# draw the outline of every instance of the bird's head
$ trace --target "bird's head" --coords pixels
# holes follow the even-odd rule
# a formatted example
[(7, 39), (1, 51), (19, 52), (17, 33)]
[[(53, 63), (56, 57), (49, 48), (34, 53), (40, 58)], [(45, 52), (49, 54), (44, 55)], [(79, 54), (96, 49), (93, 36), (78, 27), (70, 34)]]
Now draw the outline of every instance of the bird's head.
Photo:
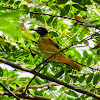
[(29, 29), (35, 31), (39, 34), (41, 35), (39, 36), (43, 36), (49, 32), (44, 28), (42, 27), (38, 27), (34, 29)]

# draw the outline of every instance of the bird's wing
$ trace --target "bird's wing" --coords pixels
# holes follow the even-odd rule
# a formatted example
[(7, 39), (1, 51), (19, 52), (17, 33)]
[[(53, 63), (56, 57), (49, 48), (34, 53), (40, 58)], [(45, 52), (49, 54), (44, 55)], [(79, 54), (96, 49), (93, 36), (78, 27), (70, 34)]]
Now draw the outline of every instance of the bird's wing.
[(60, 48), (57, 43), (56, 43), (51, 39), (49, 37), (49, 39), (51, 43), (51, 44), (55, 45), (55, 48), (56, 46), (59, 50)]

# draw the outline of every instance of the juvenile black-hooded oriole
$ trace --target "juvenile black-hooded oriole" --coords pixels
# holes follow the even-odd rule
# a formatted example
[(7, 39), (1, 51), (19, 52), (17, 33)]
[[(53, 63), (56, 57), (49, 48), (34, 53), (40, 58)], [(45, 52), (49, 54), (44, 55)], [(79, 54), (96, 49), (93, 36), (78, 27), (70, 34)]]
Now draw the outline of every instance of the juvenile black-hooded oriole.
[(74, 69), (78, 70), (76, 71), (81, 71), (81, 67), (75, 62), (67, 57), (61, 52), (59, 54), (58, 52), (60, 51), (60, 49), (58, 45), (59, 44), (57, 44), (54, 42), (53, 41), (51, 37), (50, 37), (48, 32), (45, 28), (39, 27), (37, 28), (33, 29), (29, 29), (32, 30), (36, 31), (39, 35), (40, 33), (40, 37), (38, 42), (38, 46), (39, 50), (45, 54), (48, 58), (50, 57), (54, 54), (57, 53), (58, 53), (57, 55), (56, 55), (49, 59), (51, 60), (49, 61), (54, 61), (58, 62), (65, 63), (70, 66)]

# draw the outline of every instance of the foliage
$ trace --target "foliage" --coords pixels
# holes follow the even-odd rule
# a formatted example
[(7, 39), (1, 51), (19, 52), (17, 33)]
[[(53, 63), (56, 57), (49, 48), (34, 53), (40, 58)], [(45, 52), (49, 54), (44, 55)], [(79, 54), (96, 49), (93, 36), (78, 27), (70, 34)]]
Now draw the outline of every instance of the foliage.
[[(0, 57), (4, 58), (10, 61), (18, 64), (23, 65), (28, 68), (34, 68), (39, 64), (45, 60), (46, 60), (46, 58), (43, 53), (40, 52), (38, 48), (37, 41), (38, 43), (39, 36), (36, 32), (32, 32), (27, 29), (33, 28), (37, 26), (41, 26), (46, 28), (50, 33), (50, 35), (54, 40), (54, 41), (58, 43), (60, 47), (64, 48), (71, 45), (73, 43), (76, 45), (64, 51), (65, 55), (77, 62), (81, 64), (82, 70), (81, 72), (74, 71), (68, 66), (64, 64), (57, 62), (51, 62), (44, 67), (41, 72), (41, 73), (58, 79), (73, 85), (75, 85), (93, 93), (100, 94), (100, 38), (100, 34), (97, 29), (99, 29), (100, 25), (100, 4), (99, 0), (0, 0), (0, 35), (1, 33), (0, 42)], [(91, 100), (91, 98), (86, 95), (82, 94), (80, 94), (68, 88), (66, 88), (62, 86), (56, 87), (58, 86), (49, 86), (51, 87), (46, 87), (39, 89), (34, 89), (25, 91), (29, 94), (43, 96), (45, 97), (54, 98), (58, 100), (75, 100), (75, 99), (79, 100), (83, 98), (84, 100), (86, 99)], [(25, 73), (16, 69), (9, 70), (9, 68), (4, 69), (6, 68), (3, 67), (6, 66), (1, 64), (0, 71), (0, 83), (1, 83), (7, 88), (12, 91), (13, 90), (21, 86), (26, 86), (31, 79), (31, 77), (28, 77), (27, 74), (21, 77), (18, 77), (21, 75), (17, 73)], [(49, 81), (38, 78), (40, 77), (35, 77), (31, 84), (32, 85), (43, 85), (41, 84), (49, 83)], [(85, 22), (82, 20), (76, 19), (76, 16), (82, 16), (79, 18), (84, 18)], [(2, 100), (7, 100), (5, 99), (9, 96), (4, 96), (0, 95), (0, 98), (2, 98)], [(36, 70), (39, 71), (39, 69), (43, 66), (39, 66)], [(5, 90), (2, 88), (0, 88), (0, 92)], [(9, 97), (12, 100), (15, 98), (13, 97)], [(65, 18), (61, 16), (66, 16), (69, 18)], [(86, 65), (85, 67), (82, 65)], [(19, 91), (23, 92), (23, 90)], [(47, 15), (44, 14), (49, 14)]]

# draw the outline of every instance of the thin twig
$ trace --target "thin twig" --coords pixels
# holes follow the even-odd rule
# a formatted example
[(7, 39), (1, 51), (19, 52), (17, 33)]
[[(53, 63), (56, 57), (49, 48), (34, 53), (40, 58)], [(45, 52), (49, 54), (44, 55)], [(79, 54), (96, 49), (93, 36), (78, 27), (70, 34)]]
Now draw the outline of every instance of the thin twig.
[(100, 71), (100, 69), (97, 68), (95, 69), (91, 67), (88, 67), (92, 70)]
[[(9, 6), (4, 7), (2, 8), (14, 10), (20, 10), (18, 11), (22, 10), (20, 11), (25, 11), (29, 13), (37, 14), (42, 15), (46, 15), (54, 17), (67, 18), (67, 19), (76, 20), (76, 21), (82, 23), (79, 25), (84, 25), (84, 23), (86, 24), (87, 23), (83, 22), (75, 18), (71, 18), (66, 16), (54, 15), (44, 13), (38, 12), (29, 12), (29, 11), (16, 8), (13, 7), (9, 5)], [(100, 28), (98, 26), (94, 25), (87, 24), (86, 27), (92, 27), (100, 30)], [(59, 8), (58, 8), (59, 10), (61, 9)], [(58, 7), (57, 5), (56, 7)]]
[(62, 46), (63, 48), (65, 44), (76, 35), (77, 35), (82, 28), (80, 28), (76, 33), (65, 42)]
[[(39, 85), (32, 85), (27, 88), (29, 89), (35, 89), (42, 88), (50, 86), (58, 86), (59, 84), (51, 82), (52, 83), (48, 83)], [(15, 92), (25, 89), (26, 86), (23, 86), (19, 87), (12, 91)]]
[(4, 85), (0, 83), (0, 84), (7, 92), (13, 96), (18, 100), (20, 100), (19, 97), (17, 97), (14, 93), (7, 89)]
[(55, 5), (58, 10), (59, 8), (60, 12), (62, 9), (57, 5)]
[[(23, 93), (25, 93), (28, 88), (30, 84), (36, 76), (35, 74), (31, 80), (30, 80), (25, 88)], [(42, 68), (37, 72), (39, 72), (47, 65), (49, 61), (47, 63), (46, 61), (46, 65), (45, 63)], [(35, 67), (35, 69), (36, 69), (36, 68)]]
[[(73, 20), (77, 20), (75, 21), (82, 23), (79, 25), (84, 25), (85, 22), (83, 22), (75, 18), (71, 18), (66, 16), (57, 15), (53, 15), (44, 13), (38, 12), (28, 12), (31, 13), (41, 15), (45, 15), (55, 17), (65, 18)], [(95, 25), (96, 26), (87, 24), (86, 27), (92, 27), (100, 30), (100, 28), (99, 27)]]
[[(74, 18), (67, 17), (67, 16), (55, 15), (48, 14), (39, 12), (28, 12), (30, 13), (42, 15), (45, 15), (54, 17), (58, 17), (65, 18), (78, 21), (78, 22), (82, 22)], [(84, 23), (83, 21), (82, 23)]]

